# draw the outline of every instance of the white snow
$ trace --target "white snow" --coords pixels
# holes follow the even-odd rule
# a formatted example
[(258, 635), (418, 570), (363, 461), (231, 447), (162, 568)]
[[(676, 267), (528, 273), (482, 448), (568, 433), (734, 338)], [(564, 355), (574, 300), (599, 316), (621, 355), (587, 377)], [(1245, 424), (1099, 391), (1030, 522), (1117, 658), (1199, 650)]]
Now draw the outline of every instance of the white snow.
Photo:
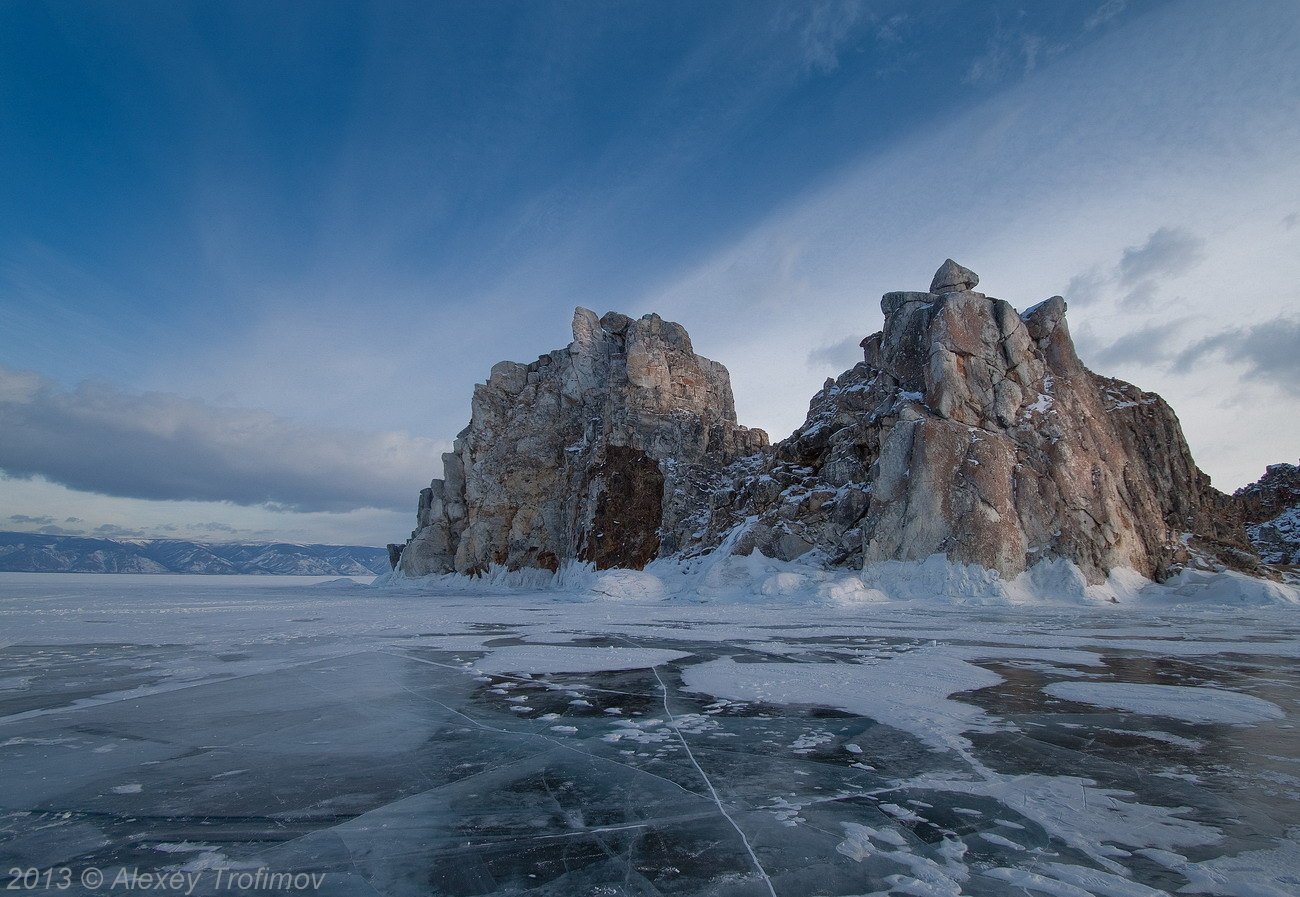
[(397, 571), (375, 579), (375, 585), (386, 590), (398, 589), (444, 594), (498, 594), (504, 591), (553, 592), (609, 602), (648, 604), (674, 600), (729, 602), (776, 600), (789, 603), (856, 606), (905, 601), (955, 605), (1110, 604), (1172, 606), (1191, 604), (1250, 606), (1300, 604), (1300, 588), (1227, 571), (1184, 570), (1165, 584), (1155, 584), (1132, 569), (1116, 568), (1104, 583), (1089, 583), (1076, 565), (1062, 558), (1046, 557), (1008, 582), (992, 569), (955, 562), (938, 553), (917, 561), (884, 561), (861, 571), (825, 567), (816, 550), (794, 561), (778, 561), (755, 551), (746, 556), (730, 554), (756, 517), (737, 525), (718, 548), (705, 556), (690, 559), (660, 558), (641, 571), (621, 570), (596, 571), (588, 564), (568, 563), (558, 571), (493, 569), (478, 579), (448, 574), (410, 579)]
[(938, 650), (920, 649), (875, 664), (803, 663), (737, 663), (730, 657), (693, 665), (685, 670), (683, 680), (686, 690), (734, 700), (832, 707), (872, 718), (881, 723), (906, 731), (939, 749), (950, 748), (961, 733), (970, 729), (994, 730), (991, 722), (979, 708), (948, 699), (954, 693), (1000, 684), (1000, 676)]
[(1249, 724), (1284, 718), (1284, 713), (1276, 704), (1253, 696), (1216, 688), (1130, 683), (1069, 681), (1052, 683), (1044, 688), (1045, 692), (1055, 697), (1139, 714), (1161, 716), (1185, 721), (1234, 724)]
[(1025, 410), (1030, 413), (1044, 413), (1050, 410), (1053, 406), (1053, 398), (1048, 395), (1040, 393), (1032, 404), (1026, 406)]
[(999, 867), (984, 870), (983, 875), (1014, 885), (1025, 893), (1032, 891), (1055, 897), (1168, 897), (1167, 893), (1131, 881), (1116, 875), (1083, 867), (1054, 863), (1045, 863), (1034, 866), (1039, 872), (1021, 868)]
[(1141, 596), (1144, 601), (1177, 604), (1195, 603), (1236, 606), (1260, 606), (1274, 604), (1300, 604), (1300, 588), (1249, 576), (1233, 571), (1210, 572), (1186, 569), (1164, 584), (1145, 587)]
[(1119, 867), (1112, 858), (1129, 855), (1123, 848), (1201, 846), (1220, 842), (1220, 830), (1184, 817), (1192, 808), (1152, 806), (1135, 801), (1132, 793), (1119, 789), (1100, 787), (1095, 780), (1066, 775), (1002, 775), (976, 764), (982, 778), (945, 778), (931, 773), (906, 781), (903, 787), (988, 797), (1040, 825), (1066, 843), (1116, 871)]
[(1156, 849), (1144, 849), (1139, 852), (1186, 877), (1190, 883), (1181, 889), (1182, 893), (1220, 895), (1224, 897), (1296, 897), (1300, 892), (1300, 829), (1290, 829), (1287, 841), (1278, 841), (1275, 847), (1244, 852), (1194, 863), (1174, 852)]
[(663, 579), (653, 574), (642, 571), (617, 569), (604, 571), (594, 575), (590, 589), (594, 593), (614, 600), (635, 601), (652, 601), (661, 600), (667, 597), (667, 588)]

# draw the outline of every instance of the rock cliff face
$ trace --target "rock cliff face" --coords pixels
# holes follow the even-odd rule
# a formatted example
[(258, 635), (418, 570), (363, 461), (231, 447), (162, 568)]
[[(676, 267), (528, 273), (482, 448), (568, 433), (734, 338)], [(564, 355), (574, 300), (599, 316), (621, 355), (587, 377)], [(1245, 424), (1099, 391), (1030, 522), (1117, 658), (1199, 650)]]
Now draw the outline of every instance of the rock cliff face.
[(721, 364), (695, 354), (685, 328), (652, 314), (637, 320), (612, 312), (601, 318), (584, 308), (574, 314), (572, 343), (527, 365), (502, 361), (473, 393), (471, 422), (443, 458), (445, 475), (420, 494), (418, 529), (399, 555), (398, 567), (410, 575), (444, 572), (479, 573), (491, 566), (556, 568), (567, 560), (591, 561), (599, 568), (642, 567), (652, 559), (678, 551), (689, 541), (700, 506), (706, 506), (718, 472), (735, 459), (767, 447), (766, 433), (737, 426), (728, 372)]
[(1259, 481), (1237, 491), (1234, 495), (1246, 523), (1248, 536), (1259, 555), (1266, 563), (1300, 568), (1300, 466), (1289, 464), (1270, 465)]
[(482, 571), (489, 565), (554, 567), (569, 558), (600, 565), (640, 567), (657, 556), (701, 554), (718, 549), (790, 559), (811, 553), (824, 564), (862, 566), (889, 560), (920, 561), (936, 553), (1012, 577), (1046, 558), (1068, 558), (1094, 583), (1116, 567), (1130, 567), (1159, 580), (1191, 560), (1251, 569), (1259, 565), (1245, 538), (1238, 504), (1215, 490), (1193, 461), (1173, 410), (1158, 396), (1088, 371), (1074, 353), (1062, 297), (1053, 297), (1020, 314), (1008, 303), (974, 291), (978, 276), (949, 259), (936, 273), (928, 292), (890, 292), (883, 297), (884, 330), (863, 339), (864, 361), (826, 385), (813, 398), (805, 425), (772, 448), (762, 433), (737, 426), (726, 369), (694, 354), (683, 328), (650, 315), (638, 321), (577, 311), (573, 344), (528, 366), (503, 362), (475, 392), (472, 421), (444, 460), (446, 477), (421, 496), (420, 525), (398, 562), (406, 573)]
[(770, 465), (749, 483), (740, 505), (745, 516), (758, 518), (738, 547), (788, 557), (816, 547), (835, 563), (923, 560), (935, 552), (1012, 577), (1045, 557), (1070, 559), (1094, 582), (1121, 565), (1161, 580), (1198, 549), (1240, 567), (1255, 565), (1231, 503), (1194, 464), (1173, 410), (1157, 396), (1086, 370), (1073, 350), (1062, 297), (1053, 297), (1020, 314), (1006, 302), (972, 291), (979, 278), (950, 260), (937, 272), (929, 292), (892, 292), (883, 297), (884, 329), (862, 341), (866, 360), (815, 395), (806, 424), (776, 448)]

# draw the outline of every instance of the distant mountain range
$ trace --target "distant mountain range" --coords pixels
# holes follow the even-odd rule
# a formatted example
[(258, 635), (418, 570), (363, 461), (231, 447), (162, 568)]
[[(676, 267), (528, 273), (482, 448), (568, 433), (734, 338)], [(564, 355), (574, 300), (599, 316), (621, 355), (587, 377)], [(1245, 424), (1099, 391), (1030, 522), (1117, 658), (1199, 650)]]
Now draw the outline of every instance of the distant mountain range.
[(389, 570), (387, 550), (373, 547), (283, 543), (213, 543), (166, 539), (113, 539), (9, 532), (0, 534), (0, 572), (144, 573), (307, 575), (371, 575)]

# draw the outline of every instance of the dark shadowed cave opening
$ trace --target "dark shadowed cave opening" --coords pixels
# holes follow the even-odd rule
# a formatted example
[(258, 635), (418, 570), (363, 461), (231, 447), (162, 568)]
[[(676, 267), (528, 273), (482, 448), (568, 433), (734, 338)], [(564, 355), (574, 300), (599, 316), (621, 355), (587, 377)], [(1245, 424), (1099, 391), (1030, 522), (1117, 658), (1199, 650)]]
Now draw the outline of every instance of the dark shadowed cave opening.
[(664, 476), (657, 462), (642, 451), (628, 446), (607, 446), (604, 459), (592, 473), (601, 484), (594, 513), (584, 543), (582, 558), (595, 564), (597, 569), (621, 568), (642, 569), (657, 556), (660, 545), (659, 533), (663, 511)]

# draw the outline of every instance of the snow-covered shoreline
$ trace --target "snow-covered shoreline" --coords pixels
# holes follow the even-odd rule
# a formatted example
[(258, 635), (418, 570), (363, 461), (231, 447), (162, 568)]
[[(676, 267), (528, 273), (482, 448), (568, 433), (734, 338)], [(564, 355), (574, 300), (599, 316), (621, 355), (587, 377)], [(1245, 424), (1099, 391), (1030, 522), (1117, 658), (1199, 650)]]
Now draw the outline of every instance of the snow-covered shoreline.
[(596, 570), (589, 564), (570, 562), (556, 572), (537, 569), (507, 570), (495, 566), (478, 578), (446, 573), (412, 578), (398, 569), (377, 577), (373, 584), (378, 589), (455, 593), (482, 593), (526, 591), (560, 592), (597, 599), (638, 603), (662, 601), (745, 602), (761, 601), (852, 606), (905, 602), (982, 606), (1105, 605), (1168, 607), (1195, 605), (1254, 607), (1275, 605), (1300, 607), (1300, 588), (1235, 572), (1185, 569), (1165, 583), (1156, 583), (1129, 569), (1114, 570), (1103, 584), (1089, 584), (1077, 566), (1064, 559), (1046, 559), (1008, 582), (986, 568), (953, 562), (936, 553), (923, 561), (885, 561), (860, 572), (828, 568), (814, 562), (774, 560), (756, 551), (746, 556), (727, 556), (720, 553), (686, 561), (671, 558), (654, 561), (643, 570)]

